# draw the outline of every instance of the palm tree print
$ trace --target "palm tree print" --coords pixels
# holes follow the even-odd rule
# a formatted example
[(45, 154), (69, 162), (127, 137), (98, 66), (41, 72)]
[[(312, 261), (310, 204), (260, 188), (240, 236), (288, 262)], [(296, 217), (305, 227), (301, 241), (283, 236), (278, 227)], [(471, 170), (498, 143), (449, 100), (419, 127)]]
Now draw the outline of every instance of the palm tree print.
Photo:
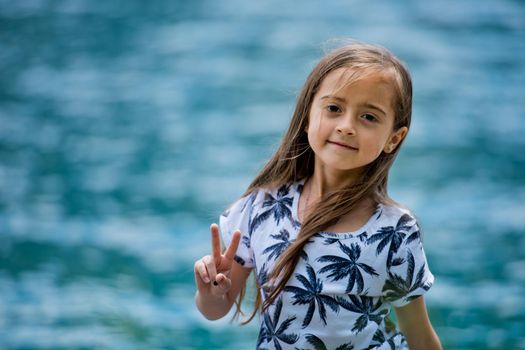
[(249, 236), (243, 235), (241, 241), (241, 243), (247, 247), (247, 248), (251, 248), (251, 238)]
[(259, 335), (257, 346), (258, 348), (264, 342), (268, 343), (272, 342), (277, 350), (282, 350), (281, 342), (288, 344), (294, 344), (299, 339), (299, 335), (292, 333), (287, 335), (285, 332), (296, 318), (297, 317), (289, 317), (278, 326), (283, 304), (282, 302), (282, 298), (279, 298), (276, 304), (273, 317), (270, 317), (269, 312), (264, 312), (263, 317), (263, 321)]
[(254, 191), (250, 193), (248, 198), (245, 202), (241, 209), (241, 214), (247, 207), (251, 210), (253, 208), (253, 204), (257, 196), (257, 191)]
[(234, 256), (234, 261), (236, 261), (239, 265), (244, 266), (246, 263), (246, 261), (242, 258), (237, 255)]
[[(251, 193), (241, 209), (241, 214), (247, 207), (248, 209), (248, 214), (247, 212), (249, 222), (248, 223), (248, 227), (251, 227), (252, 214), (253, 212), (254, 205), (253, 205), (257, 196), (257, 191), (255, 191)], [(252, 247), (251, 246), (251, 240), (252, 232), (253, 231), (249, 230), (247, 235), (243, 235), (242, 238), (242, 243), (248, 248)]]
[(257, 280), (260, 286), (262, 286), (268, 282), (268, 272), (266, 268), (266, 264), (265, 262), (257, 274)]
[(361, 314), (357, 319), (352, 329), (358, 333), (365, 329), (370, 321), (374, 322), (378, 325), (381, 323), (387, 313), (388, 315), (388, 310), (384, 309), (378, 312), (376, 311), (383, 305), (379, 299), (374, 305), (374, 298), (365, 296), (349, 295), (349, 300), (341, 297), (337, 297), (337, 300), (340, 306), (350, 311)]
[(317, 305), (319, 315), (325, 326), (327, 325), (326, 316), (326, 309), (325, 305), (327, 305), (335, 312), (339, 312), (339, 306), (336, 300), (330, 296), (321, 294), (323, 286), (322, 282), (317, 278), (314, 270), (311, 266), (307, 264), (306, 269), (308, 277), (298, 274), (295, 275), (297, 279), (305, 288), (302, 288), (294, 286), (286, 286), (284, 289), (285, 292), (290, 292), (294, 294), (294, 300), (293, 305), (309, 305), (307, 312), (301, 327), (305, 328), (310, 324)]
[[(279, 256), (292, 244), (294, 240), (290, 240), (290, 235), (287, 229), (282, 229), (279, 234), (269, 235), (274, 239), (280, 241), (266, 248), (263, 252), (263, 254), (270, 253), (268, 260), (275, 258)], [(301, 250), (301, 257), (307, 262), (308, 258), (305, 252)], [(311, 241), (306, 242), (310, 243)]]
[[(336, 237), (328, 237), (324, 239), (323, 244), (326, 245), (330, 245), (338, 242), (339, 240), (340, 242), (340, 238)], [(359, 240), (360, 242), (364, 242), (367, 240), (368, 236), (367, 232), (365, 231), (360, 234), (356, 236)], [(321, 237), (323, 236), (319, 233), (317, 233), (313, 236), (316, 237)]]
[(398, 221), (396, 227), (390, 226), (383, 227), (377, 231), (377, 233), (369, 237), (366, 242), (369, 244), (379, 241), (376, 250), (376, 255), (379, 255), (388, 244), (389, 246), (387, 261), (387, 268), (401, 264), (404, 261), (397, 259), (393, 261), (393, 256), (398, 250), (409, 229), (413, 226), (407, 224), (413, 220), (409, 214), (404, 214)]
[(406, 301), (410, 301), (420, 296), (420, 294), (407, 297), (405, 297), (420, 288), (427, 292), (432, 285), (429, 283), (423, 283), (423, 279), (425, 271), (426, 263), (422, 265), (414, 280), (415, 264), (415, 260), (410, 250), (408, 250), (407, 259), (408, 265), (406, 278), (404, 280), (402, 276), (389, 272), (389, 278), (383, 287), (384, 299), (388, 301), (395, 301), (404, 298)]
[(349, 293), (357, 283), (357, 293), (362, 293), (364, 286), (364, 282), (361, 270), (372, 276), (379, 276), (373, 267), (359, 261), (361, 253), (361, 249), (359, 245), (353, 242), (350, 247), (343, 244), (339, 241), (339, 246), (343, 253), (347, 255), (348, 259), (340, 256), (330, 255), (320, 256), (316, 261), (323, 262), (332, 262), (319, 270), (319, 273), (332, 272), (327, 276), (332, 278), (332, 281), (337, 281), (342, 279), (348, 277), (348, 281), (346, 289), (346, 293)]
[(407, 237), (406, 244), (408, 244), (415, 240), (421, 240), (421, 235), (419, 230), (415, 230), (408, 238)]
[[(293, 219), (292, 222), (293, 227), (297, 229), (300, 228), (301, 224), (298, 220)], [(299, 184), (296, 189), (296, 191), (300, 194), (298, 195), (302, 194), (302, 193), (304, 189), (304, 184)]]
[(398, 333), (394, 334), (394, 336), (387, 339), (385, 335), (382, 331), (381, 329), (378, 329), (374, 335), (373, 337), (373, 341), (377, 342), (377, 344), (372, 344), (364, 350), (368, 350), (377, 349), (378, 345), (382, 345), (386, 343), (390, 346), (390, 350), (394, 350), (397, 348), (393, 339), (397, 334)]
[(269, 273), (266, 267), (266, 263), (265, 262), (257, 274), (257, 281), (260, 287), (262, 292), (265, 297), (271, 293), (271, 286), (266, 284), (269, 280)]
[(377, 220), (382, 216), (383, 210), (381, 205), (377, 205), (374, 211), (373, 215), (377, 215), (376, 220)]
[(280, 241), (279, 242), (266, 248), (263, 252), (263, 254), (267, 254), (267, 253), (271, 252), (269, 256), (268, 255), (268, 260), (272, 259), (281, 255), (292, 242), (289, 240), (290, 236), (288, 230), (282, 229), (279, 234), (269, 235), (274, 239)]
[[(248, 197), (244, 202), (240, 210), (240, 213), (243, 213), (248, 207), (248, 218), (252, 218), (253, 204), (257, 196), (257, 191), (254, 191), (248, 195)], [(244, 232), (241, 232), (242, 236), (241, 243), (243, 244), (248, 248), (250, 248), (251, 242), (251, 232), (248, 232), (248, 236), (244, 235)], [(227, 209), (220, 215), (227, 219), (231, 212), (231, 208)], [(242, 258), (236, 257), (237, 258), (241, 261), (243, 262), (242, 265), (244, 264), (244, 260)], [(250, 222), (249, 225), (250, 227)]]
[(261, 213), (256, 215), (251, 221), (249, 225), (249, 230), (250, 236), (260, 224), (269, 218), (272, 213), (274, 218), (277, 225), (278, 225), (280, 221), (286, 217), (293, 223), (294, 223), (292, 216), (292, 210), (291, 209), (293, 201), (293, 196), (289, 194), (290, 185), (283, 185), (278, 191), (275, 198), (269, 193), (266, 194), (266, 198), (262, 206), (264, 208), (270, 208), (265, 211)]
[(323, 243), (325, 245), (329, 245), (339, 242), (339, 239), (335, 238), (328, 238), (330, 237), (326, 238), (325, 239)]
[[(328, 350), (327, 346), (324, 343), (321, 339), (316, 336), (312, 334), (307, 334), (305, 337), (309, 344), (312, 345), (314, 350)], [(354, 346), (350, 343), (346, 343), (337, 347), (335, 350), (353, 350)], [(294, 348), (297, 350), (306, 350), (308, 349), (304, 349)]]
[(366, 231), (357, 236), (359, 238), (360, 242), (366, 242), (366, 241), (368, 238), (368, 234)]

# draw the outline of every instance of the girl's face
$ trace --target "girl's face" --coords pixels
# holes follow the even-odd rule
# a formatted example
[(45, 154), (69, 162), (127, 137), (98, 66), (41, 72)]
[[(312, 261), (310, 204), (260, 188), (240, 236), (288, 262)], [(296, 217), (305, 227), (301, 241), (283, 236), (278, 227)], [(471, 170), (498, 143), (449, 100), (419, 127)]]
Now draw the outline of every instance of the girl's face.
[(391, 153), (408, 132), (406, 126), (394, 131), (394, 112), (393, 108), (394, 88), (390, 76), (385, 73), (373, 73), (346, 84), (347, 77), (353, 72), (351, 68), (339, 68), (329, 73), (322, 82), (319, 90), (315, 96), (310, 110), (308, 123), (306, 130), (310, 146), (315, 154), (315, 167), (322, 166), (327, 170), (357, 175), (364, 167), (372, 162), (383, 152)]

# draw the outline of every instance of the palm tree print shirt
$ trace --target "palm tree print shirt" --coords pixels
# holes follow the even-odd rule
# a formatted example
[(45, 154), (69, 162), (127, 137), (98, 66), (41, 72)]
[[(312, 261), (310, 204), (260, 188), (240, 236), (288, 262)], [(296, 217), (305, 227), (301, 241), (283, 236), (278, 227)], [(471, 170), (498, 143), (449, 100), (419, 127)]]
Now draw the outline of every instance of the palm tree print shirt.
[[(318, 232), (304, 248), (295, 271), (278, 299), (262, 314), (257, 349), (408, 349), (403, 335), (397, 331), (387, 316), (391, 308), (404, 306), (430, 289), (434, 278), (428, 267), (417, 222), (408, 210), (380, 203), (367, 223), (357, 231), (344, 233)], [(245, 267), (254, 268), (263, 292), (263, 301), (266, 293), (271, 287), (267, 277), (278, 258), (296, 238), (300, 228), (297, 213), (298, 203), (304, 180), (275, 189), (259, 190), (238, 200), (220, 216), (221, 234), (226, 245), (230, 244), (232, 233), (239, 228), (243, 236), (234, 260)]]

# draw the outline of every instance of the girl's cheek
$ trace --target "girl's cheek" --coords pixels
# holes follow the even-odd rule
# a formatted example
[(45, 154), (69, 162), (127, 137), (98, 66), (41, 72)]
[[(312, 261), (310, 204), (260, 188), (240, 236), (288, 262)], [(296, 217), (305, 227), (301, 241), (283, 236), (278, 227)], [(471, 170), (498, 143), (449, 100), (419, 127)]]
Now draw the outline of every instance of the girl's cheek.
[(310, 131), (315, 132), (313, 133), (318, 134), (322, 125), (323, 113), (319, 111), (315, 116), (311, 116), (310, 121)]
[(327, 132), (327, 128), (329, 127), (327, 124), (327, 120), (325, 120), (326, 118), (325, 113), (320, 113), (317, 121), (316, 132), (318, 138), (321, 138)]

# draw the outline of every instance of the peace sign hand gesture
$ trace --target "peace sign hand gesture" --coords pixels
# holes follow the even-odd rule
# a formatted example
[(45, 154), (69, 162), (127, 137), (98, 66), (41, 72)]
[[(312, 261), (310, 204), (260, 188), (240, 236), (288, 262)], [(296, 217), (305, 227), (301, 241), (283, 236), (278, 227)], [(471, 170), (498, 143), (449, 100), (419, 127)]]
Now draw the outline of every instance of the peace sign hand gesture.
[(212, 255), (207, 255), (197, 261), (194, 266), (195, 279), (199, 293), (206, 295), (213, 295), (217, 297), (222, 297), (230, 290), (231, 286), (230, 272), (232, 267), (234, 257), (239, 245), (241, 234), (239, 230), (234, 231), (231, 242), (224, 254), (221, 253), (219, 233), (219, 229), (216, 224), (212, 224), (210, 228), (212, 244)]

